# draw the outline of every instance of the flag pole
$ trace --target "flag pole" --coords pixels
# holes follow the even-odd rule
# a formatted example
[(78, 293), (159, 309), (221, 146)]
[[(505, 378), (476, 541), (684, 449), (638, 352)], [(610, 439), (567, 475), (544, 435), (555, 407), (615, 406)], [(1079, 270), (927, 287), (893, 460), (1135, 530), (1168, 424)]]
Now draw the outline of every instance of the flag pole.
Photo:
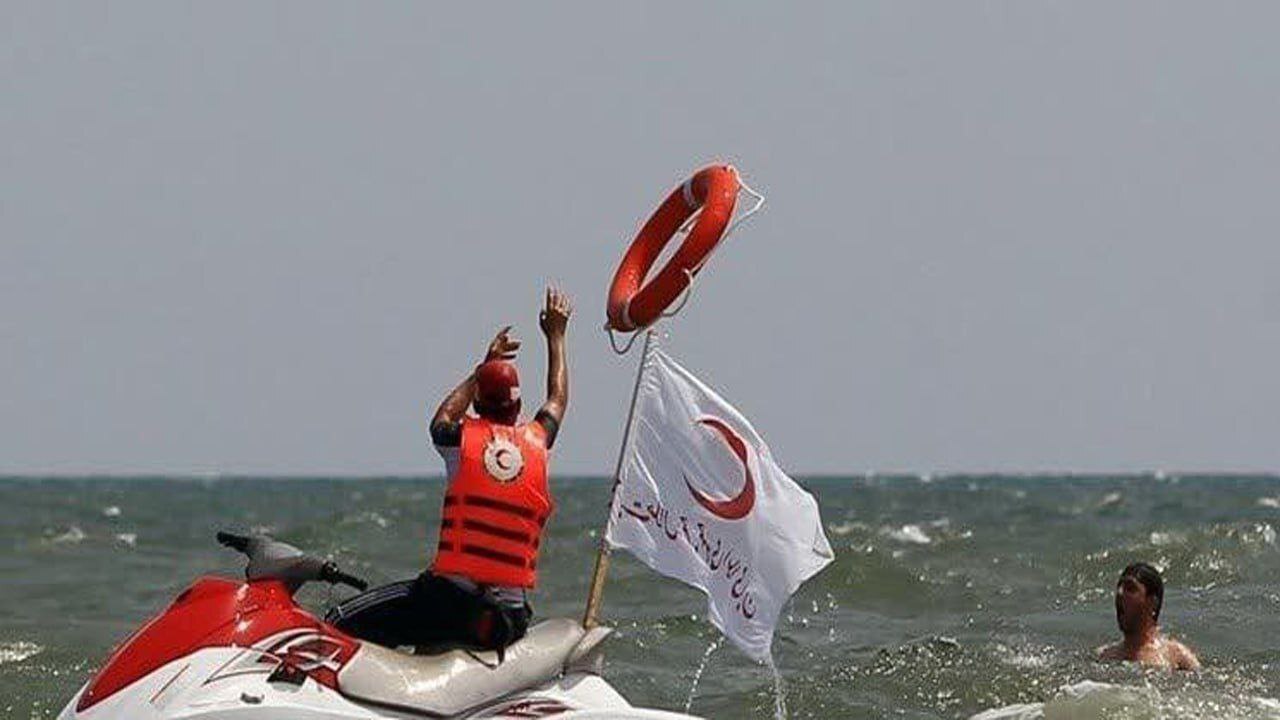
[(589, 629), (597, 625), (604, 586), (610, 560), (610, 548), (606, 537), (614, 501), (620, 481), (621, 471), (630, 439), (638, 396), (638, 392), (645, 370), (655, 332), (650, 329), (645, 331), (645, 340), (642, 350), (641, 361), (638, 368), (632, 394), (622, 441), (615, 468), (608, 512), (599, 536), (599, 547), (582, 623), (583, 627)]

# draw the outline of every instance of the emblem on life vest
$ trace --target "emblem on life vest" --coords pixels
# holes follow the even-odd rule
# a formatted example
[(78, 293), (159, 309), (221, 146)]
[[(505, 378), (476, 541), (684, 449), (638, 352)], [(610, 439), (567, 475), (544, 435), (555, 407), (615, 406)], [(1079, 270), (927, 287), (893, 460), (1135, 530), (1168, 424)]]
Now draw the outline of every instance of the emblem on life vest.
[(495, 435), (489, 440), (484, 449), (483, 458), (485, 470), (494, 480), (504, 483), (511, 482), (519, 475), (523, 468), (524, 460), (519, 447), (509, 439)]

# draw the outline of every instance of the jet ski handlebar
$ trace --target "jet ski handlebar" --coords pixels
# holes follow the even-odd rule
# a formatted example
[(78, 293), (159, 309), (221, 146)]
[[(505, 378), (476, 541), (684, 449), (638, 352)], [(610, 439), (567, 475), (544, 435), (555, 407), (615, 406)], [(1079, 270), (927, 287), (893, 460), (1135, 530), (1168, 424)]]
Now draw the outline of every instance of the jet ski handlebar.
[(241, 535), (220, 531), (215, 535), (219, 543), (245, 554), (249, 559), (246, 575), (250, 580), (275, 579), (285, 581), (292, 591), (307, 581), (318, 580), (330, 583), (347, 585), (359, 591), (368, 589), (368, 583), (362, 579), (341, 571), (334, 561), (321, 561), (292, 546), (261, 535)]
[(227, 547), (234, 549), (243, 553), (248, 554), (251, 541), (251, 537), (220, 531), (216, 533), (216, 538), (219, 543)]

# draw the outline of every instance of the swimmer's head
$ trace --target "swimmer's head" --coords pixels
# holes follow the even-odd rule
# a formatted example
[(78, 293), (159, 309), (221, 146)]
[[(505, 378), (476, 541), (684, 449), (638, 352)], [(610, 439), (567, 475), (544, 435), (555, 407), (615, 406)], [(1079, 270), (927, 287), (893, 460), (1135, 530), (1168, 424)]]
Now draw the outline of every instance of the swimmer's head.
[(1146, 624), (1156, 625), (1162, 607), (1164, 587), (1163, 580), (1159, 571), (1151, 565), (1143, 562), (1137, 562), (1125, 567), (1116, 586), (1115, 603), (1118, 623), (1121, 631), (1127, 634), (1141, 630)]

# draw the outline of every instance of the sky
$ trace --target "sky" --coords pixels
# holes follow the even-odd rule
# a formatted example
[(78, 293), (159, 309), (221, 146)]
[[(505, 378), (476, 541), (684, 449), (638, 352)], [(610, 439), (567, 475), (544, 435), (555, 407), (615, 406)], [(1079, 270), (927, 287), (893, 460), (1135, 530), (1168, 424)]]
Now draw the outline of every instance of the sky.
[(250, 2), (5, 3), (0, 37), (0, 473), (434, 474), (443, 471), (424, 426), (437, 401), (476, 364), (499, 326), (516, 325), (527, 405), (542, 397), (546, 354), (535, 322), (544, 283), (561, 283), (577, 303), (570, 329), (571, 402), (552, 467), (559, 474), (608, 474), (614, 465), (638, 354), (614, 356), (601, 329), (608, 281), (638, 226), (674, 186), (707, 162), (732, 161), (768, 204), (717, 251), (683, 313), (664, 324), (662, 346), (749, 416), (783, 466), (794, 473), (1280, 470), (1280, 50), (1274, 42), (1280, 4), (1165, 2), (891, 2), (422, 3)]

